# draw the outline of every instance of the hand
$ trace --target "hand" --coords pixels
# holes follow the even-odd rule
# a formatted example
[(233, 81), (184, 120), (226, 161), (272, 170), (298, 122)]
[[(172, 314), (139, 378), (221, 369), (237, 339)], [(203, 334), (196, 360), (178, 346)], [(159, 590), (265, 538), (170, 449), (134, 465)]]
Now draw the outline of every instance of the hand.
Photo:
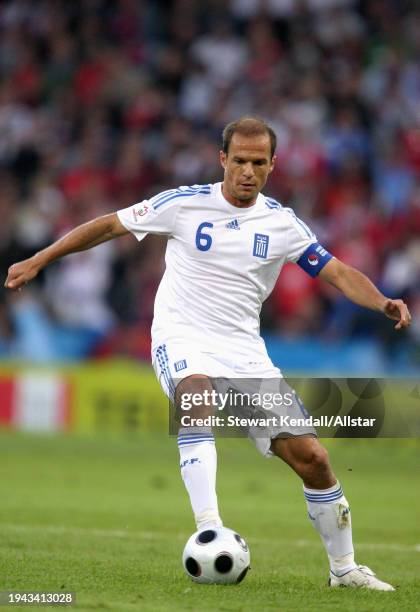
[(384, 305), (383, 310), (384, 314), (389, 318), (399, 322), (395, 325), (395, 329), (398, 330), (405, 328), (409, 326), (411, 322), (411, 316), (407, 306), (401, 299), (387, 299)]
[(8, 274), (4, 286), (9, 289), (16, 291), (17, 290), (21, 290), (23, 286), (24, 286), (38, 274), (39, 268), (33, 257), (12, 265), (8, 270)]

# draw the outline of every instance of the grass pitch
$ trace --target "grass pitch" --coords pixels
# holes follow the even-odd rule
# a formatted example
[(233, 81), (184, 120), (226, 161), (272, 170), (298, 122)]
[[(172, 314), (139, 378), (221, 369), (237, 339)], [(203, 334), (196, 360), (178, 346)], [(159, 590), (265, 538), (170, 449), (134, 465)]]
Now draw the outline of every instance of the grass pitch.
[(391, 440), (328, 441), (331, 458), (351, 505), (358, 562), (371, 566), (380, 577), (398, 586), (396, 594), (327, 588), (328, 564), (318, 536), (308, 521), (301, 486), (296, 476), (277, 459), (264, 460), (247, 440), (219, 440), (219, 502), (225, 524), (240, 532), (250, 544), (252, 570), (241, 585), (233, 586), (195, 585), (184, 575), (180, 561), (183, 545), (194, 529), (188, 498), (179, 474), (176, 441), (165, 436), (108, 437), (36, 436), (2, 432), (0, 438), (0, 591), (76, 591), (78, 610), (147, 611), (198, 610), (202, 611), (329, 610), (333, 611), (420, 610), (420, 531), (419, 442)]

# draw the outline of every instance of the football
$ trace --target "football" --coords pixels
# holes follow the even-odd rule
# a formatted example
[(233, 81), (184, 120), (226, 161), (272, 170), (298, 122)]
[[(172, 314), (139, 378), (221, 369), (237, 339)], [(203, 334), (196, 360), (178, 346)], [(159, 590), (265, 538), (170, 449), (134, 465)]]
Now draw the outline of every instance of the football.
[(182, 559), (184, 568), (187, 574), (194, 582), (210, 584), (234, 584), (242, 581), (250, 568), (250, 553), (247, 543), (239, 534), (232, 530), (224, 527), (220, 527), (197, 532), (190, 537), (185, 546)]

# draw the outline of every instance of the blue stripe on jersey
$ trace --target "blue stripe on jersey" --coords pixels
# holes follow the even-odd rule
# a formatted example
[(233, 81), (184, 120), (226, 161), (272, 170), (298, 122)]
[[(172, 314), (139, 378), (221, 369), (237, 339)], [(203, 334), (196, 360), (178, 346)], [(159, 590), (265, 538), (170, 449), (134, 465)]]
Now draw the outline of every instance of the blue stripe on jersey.
[(172, 193), (176, 192), (176, 189), (169, 189), (156, 195), (149, 199), (149, 201), (152, 205), (152, 206), (160, 199)]
[(161, 192), (149, 199), (149, 201), (152, 205), (156, 204), (160, 200), (173, 193), (190, 192), (196, 192), (202, 188), (210, 188), (210, 183), (205, 185), (201, 185), (185, 186), (185, 188), (180, 187), (176, 188), (169, 189), (165, 191)]
[(199, 194), (206, 194), (206, 195), (210, 194), (210, 190), (206, 191), (194, 192), (186, 192), (174, 194), (161, 201), (156, 205), (153, 207), (155, 211), (156, 210), (161, 206), (167, 203), (168, 202), (180, 197), (190, 197)]
[(149, 200), (153, 207), (160, 203), (159, 202), (172, 195), (175, 195), (180, 192), (176, 189), (171, 189), (166, 191), (165, 191), (158, 194)]
[[(172, 189), (165, 191), (158, 194), (152, 198), (150, 200), (153, 206), (154, 206), (167, 197), (171, 196), (181, 192), (181, 190), (179, 189)], [(192, 188), (188, 188), (188, 189), (183, 190), (183, 193), (195, 193), (195, 189), (193, 192)]]
[(202, 185), (195, 188), (193, 187), (183, 190), (178, 189), (174, 190), (170, 190), (166, 192), (159, 194), (150, 200), (154, 209), (157, 210), (161, 206), (166, 203), (176, 198), (184, 196), (188, 197), (199, 194), (204, 194), (208, 195), (211, 191), (210, 185)]
[(265, 198), (266, 202), (266, 206), (269, 208), (275, 209), (279, 209), (282, 208), (281, 204), (272, 198), (267, 197)]
[(306, 234), (309, 238), (315, 238), (315, 236), (308, 226), (299, 218), (296, 215), (294, 211), (290, 208), (286, 208), (283, 210), (286, 210), (302, 228)]

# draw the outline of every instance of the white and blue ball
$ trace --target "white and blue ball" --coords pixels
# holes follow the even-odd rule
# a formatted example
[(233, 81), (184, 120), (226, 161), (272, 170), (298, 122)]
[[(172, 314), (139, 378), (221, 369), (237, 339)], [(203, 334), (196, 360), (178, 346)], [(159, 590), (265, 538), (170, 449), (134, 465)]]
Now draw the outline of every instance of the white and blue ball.
[(196, 532), (188, 540), (183, 553), (182, 559), (184, 568), (187, 574), (194, 582), (210, 584), (232, 584), (241, 582), (245, 577), (250, 567), (250, 554), (248, 546), (244, 539), (236, 531), (223, 527), (218, 527)]

